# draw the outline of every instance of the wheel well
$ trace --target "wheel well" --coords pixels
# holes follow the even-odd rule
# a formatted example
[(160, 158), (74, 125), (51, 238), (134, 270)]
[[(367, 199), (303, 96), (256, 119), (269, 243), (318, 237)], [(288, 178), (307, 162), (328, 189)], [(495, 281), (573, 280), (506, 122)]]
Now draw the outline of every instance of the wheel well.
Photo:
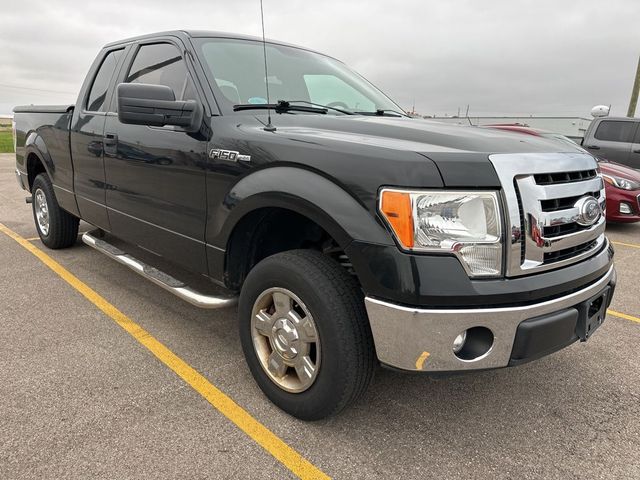
[(262, 208), (249, 213), (242, 218), (235, 227), (229, 239), (226, 259), (225, 280), (228, 287), (235, 290), (239, 290), (250, 270), (263, 259), (271, 255), (285, 251), (296, 249), (313, 249), (331, 256), (350, 272), (354, 274), (352, 266), (344, 251), (329, 233), (311, 219), (294, 211), (283, 208)]
[(30, 153), (27, 158), (27, 167), (29, 190), (31, 191), (33, 183), (37, 175), (41, 173), (47, 173), (43, 163), (40, 159), (35, 153)]

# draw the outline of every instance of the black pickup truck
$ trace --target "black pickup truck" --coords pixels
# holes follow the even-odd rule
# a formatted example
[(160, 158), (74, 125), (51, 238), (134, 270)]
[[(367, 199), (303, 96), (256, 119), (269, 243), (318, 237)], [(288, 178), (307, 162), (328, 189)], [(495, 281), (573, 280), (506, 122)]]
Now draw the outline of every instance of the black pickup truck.
[[(91, 67), (74, 106), (15, 108), (17, 179), (29, 193), (38, 232), (46, 247), (61, 248), (75, 245), (80, 218), (97, 229), (83, 235), (83, 241), (183, 299), (205, 309), (238, 305), (240, 339), (250, 370), (262, 390), (278, 406), (300, 419), (319, 419), (338, 412), (363, 394), (378, 363), (399, 370), (434, 372), (469, 371), (517, 365), (558, 350), (578, 340), (585, 341), (604, 320), (616, 283), (612, 248), (604, 234), (604, 187), (593, 156), (545, 138), (410, 118), (384, 94), (339, 61), (304, 48), (244, 36), (195, 31), (171, 31), (120, 41), (105, 46)], [(115, 244), (114, 240), (155, 253), (186, 271), (206, 278), (223, 290), (214, 296)]]

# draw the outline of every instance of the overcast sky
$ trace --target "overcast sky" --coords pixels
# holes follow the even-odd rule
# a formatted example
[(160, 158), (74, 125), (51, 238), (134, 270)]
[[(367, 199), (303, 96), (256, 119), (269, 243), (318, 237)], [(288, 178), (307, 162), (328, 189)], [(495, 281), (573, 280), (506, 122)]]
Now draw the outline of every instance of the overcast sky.
[[(340, 58), (375, 84), (407, 110), (415, 103), (417, 112), (430, 115), (454, 114), (470, 105), (470, 115), (516, 115), (529, 114), (587, 116), (595, 104), (612, 104), (612, 114), (625, 116), (640, 51), (640, 0), (529, 0), (395, 0), (264, 0), (267, 37), (305, 46)], [(201, 0), (163, 1), (118, 0), (100, 1), (3, 0), (0, 21), (0, 114), (9, 113), (14, 105), (73, 103), (86, 71), (102, 45), (111, 41), (140, 34), (173, 29), (204, 29), (260, 35), (259, 0)]]

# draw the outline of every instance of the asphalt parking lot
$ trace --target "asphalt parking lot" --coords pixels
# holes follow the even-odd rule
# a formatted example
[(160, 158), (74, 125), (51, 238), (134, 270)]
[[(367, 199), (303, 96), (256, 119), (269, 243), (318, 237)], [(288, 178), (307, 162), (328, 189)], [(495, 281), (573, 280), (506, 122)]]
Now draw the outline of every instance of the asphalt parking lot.
[[(235, 310), (207, 311), (194, 308), (81, 243), (68, 250), (48, 251), (37, 239), (30, 208), (14, 178), (14, 155), (0, 156), (0, 222), (46, 254), (149, 334), (133, 336), (16, 240), (0, 232), (0, 413), (0, 478), (287, 478), (325, 474), (334, 478), (597, 478), (640, 479), (640, 349), (640, 225), (612, 225), (607, 231), (616, 249), (618, 288), (606, 322), (591, 340), (521, 367), (443, 378), (402, 374), (380, 369), (364, 400), (338, 417), (315, 423), (304, 423), (286, 415), (268, 402), (255, 384), (244, 362), (236, 329)], [(214, 400), (233, 399), (239, 407), (226, 416), (144, 345), (151, 336), (197, 372), (221, 392)], [(307, 462), (292, 472), (298, 454)], [(261, 445), (254, 438), (268, 439)]]

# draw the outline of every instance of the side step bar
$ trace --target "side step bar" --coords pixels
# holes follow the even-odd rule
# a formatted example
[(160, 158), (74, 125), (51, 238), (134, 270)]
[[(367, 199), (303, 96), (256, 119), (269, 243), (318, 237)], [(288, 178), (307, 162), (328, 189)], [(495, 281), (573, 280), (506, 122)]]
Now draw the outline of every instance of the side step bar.
[(82, 234), (82, 239), (84, 243), (122, 264), (127, 266), (140, 275), (158, 285), (171, 293), (197, 307), (208, 309), (215, 309), (224, 308), (236, 305), (238, 300), (238, 296), (212, 296), (202, 294), (192, 289), (182, 282), (167, 274), (144, 263), (103, 240), (95, 237), (96, 231)]

